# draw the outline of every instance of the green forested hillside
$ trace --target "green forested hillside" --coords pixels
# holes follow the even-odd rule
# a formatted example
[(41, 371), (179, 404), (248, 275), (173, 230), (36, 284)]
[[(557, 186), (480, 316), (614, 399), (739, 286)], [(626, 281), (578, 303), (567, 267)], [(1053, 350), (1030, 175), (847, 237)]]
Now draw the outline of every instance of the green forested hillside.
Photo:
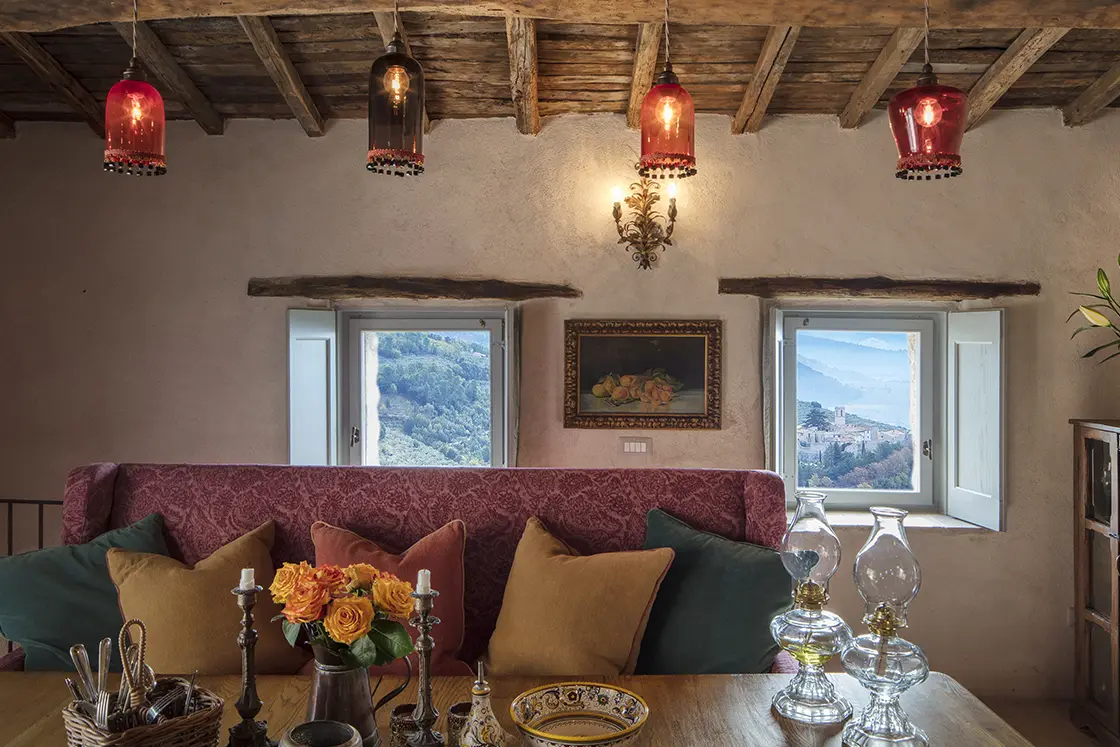
[(487, 333), (390, 332), (378, 334), (378, 385), (381, 395), (378, 413), (381, 429), (379, 448), (381, 464), (399, 466), (438, 465), (488, 465), (490, 461), (490, 379)]

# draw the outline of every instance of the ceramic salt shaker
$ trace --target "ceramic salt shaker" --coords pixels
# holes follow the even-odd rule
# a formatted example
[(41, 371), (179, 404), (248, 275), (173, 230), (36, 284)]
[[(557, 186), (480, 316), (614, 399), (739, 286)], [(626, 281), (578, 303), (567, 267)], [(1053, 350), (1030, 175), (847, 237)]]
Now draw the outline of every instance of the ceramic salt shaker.
[(514, 745), (514, 740), (503, 730), (494, 713), (490, 699), (491, 689), (485, 678), (483, 662), (479, 661), (477, 678), (472, 688), (472, 707), (467, 721), (460, 736), (460, 747), (505, 747)]

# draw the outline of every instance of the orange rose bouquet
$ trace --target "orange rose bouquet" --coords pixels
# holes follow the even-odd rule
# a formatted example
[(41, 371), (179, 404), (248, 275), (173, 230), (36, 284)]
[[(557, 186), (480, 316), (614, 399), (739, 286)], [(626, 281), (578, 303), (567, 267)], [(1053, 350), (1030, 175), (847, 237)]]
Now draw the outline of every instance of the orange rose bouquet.
[(269, 590), (275, 603), (283, 605), (282, 614), (273, 619), (281, 621), (285, 637), (291, 645), (296, 646), (302, 631), (314, 649), (327, 651), (347, 664), (357, 667), (383, 665), (414, 652), (413, 641), (402, 623), (412, 611), (412, 585), (391, 574), (382, 572), (368, 564), (356, 564), (342, 568), (331, 565), (312, 567), (305, 561), (298, 564), (285, 563), (276, 573)]

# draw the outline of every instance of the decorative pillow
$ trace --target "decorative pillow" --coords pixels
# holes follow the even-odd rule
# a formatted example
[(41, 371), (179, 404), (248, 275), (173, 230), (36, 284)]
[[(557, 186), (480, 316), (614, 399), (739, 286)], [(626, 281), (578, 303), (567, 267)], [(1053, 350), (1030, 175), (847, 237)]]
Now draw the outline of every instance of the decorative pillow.
[[(465, 599), (464, 560), (466, 525), (462, 520), (454, 520), (425, 537), (401, 554), (394, 554), (353, 532), (319, 521), (312, 525), (311, 534), (315, 549), (315, 564), (345, 566), (357, 563), (366, 563), (414, 584), (419, 570), (424, 568), (431, 570), (433, 587), (439, 592), (434, 613), (442, 621), (433, 634), (438, 643), (433, 651), (432, 675), (471, 676), (471, 668), (459, 659), (465, 633)], [(398, 661), (385, 667), (370, 667), (373, 674), (405, 674), (404, 662)]]
[(283, 635), (281, 625), (270, 620), (280, 613), (280, 607), (273, 603), (267, 590), (273, 580), (274, 570), (270, 555), (275, 533), (275, 523), (268, 521), (252, 531), (230, 542), (191, 568), (174, 559), (151, 554), (114, 550), (108, 553), (109, 572), (117, 588), (121, 612), (126, 619), (141, 619), (147, 627), (147, 661), (159, 675), (189, 675), (197, 669), (200, 674), (237, 674), (241, 672), (241, 653), (237, 643), (242, 614), (231, 591), (238, 585), (241, 568), (254, 568), (257, 583), (266, 590), (258, 595), (253, 613), (259, 637), (255, 651), (256, 670), (262, 674), (293, 674), (307, 660), (309, 653), (290, 647)]
[[(790, 579), (784, 568), (779, 553), (771, 549), (699, 531), (657, 508), (647, 513), (645, 548), (671, 548), (676, 556), (654, 604), (642, 643), (637, 674), (768, 673), (779, 649), (768, 631), (771, 620), (791, 607)], [(719, 599), (719, 614), (713, 614), (712, 599)]]
[(671, 549), (603, 553), (584, 557), (550, 534), (537, 518), (530, 518), (518, 546), (504, 594), (503, 603), (489, 647), (489, 671), (495, 676), (575, 676), (633, 674), (649, 612), (674, 555)]
[[(47, 548), (0, 559), (0, 611), (0, 635), (19, 644), (25, 651), (25, 670), (74, 670), (68, 651), (73, 644), (83, 643), (95, 663), (99, 640), (106, 637), (116, 639), (123, 622), (106, 562), (107, 551), (114, 547), (166, 556), (168, 551), (163, 534), (164, 521), (160, 514), (152, 514), (130, 526), (110, 531), (85, 544)], [(114, 647), (112, 664), (115, 671), (121, 670), (119, 654)]]

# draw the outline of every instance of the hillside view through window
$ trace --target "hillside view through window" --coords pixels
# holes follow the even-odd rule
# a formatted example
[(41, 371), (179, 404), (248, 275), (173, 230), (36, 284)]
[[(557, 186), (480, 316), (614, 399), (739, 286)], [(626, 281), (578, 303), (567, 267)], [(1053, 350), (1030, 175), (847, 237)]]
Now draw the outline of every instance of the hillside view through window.
[(458, 466), (491, 465), (491, 430), (490, 333), (486, 331), (366, 331), (362, 333), (363, 371), (362, 455), (364, 464), (391, 466)]
[(917, 377), (918, 333), (908, 332), (829, 331), (801, 329), (796, 332), (797, 369), (796, 374), (798, 487), (898, 490), (915, 490), (915, 454), (911, 435), (916, 425), (918, 406)]

